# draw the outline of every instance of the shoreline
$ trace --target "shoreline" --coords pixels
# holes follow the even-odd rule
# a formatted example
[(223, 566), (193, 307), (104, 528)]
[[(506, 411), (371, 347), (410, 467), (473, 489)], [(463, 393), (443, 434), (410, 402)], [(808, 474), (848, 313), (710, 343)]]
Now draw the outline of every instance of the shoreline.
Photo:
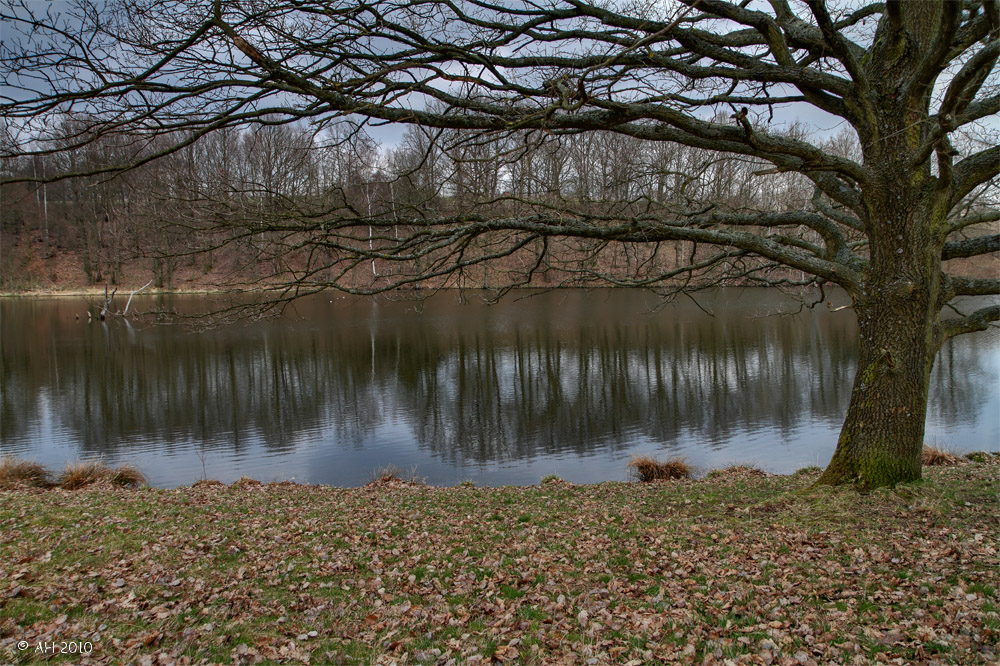
[[(707, 469), (690, 466), (681, 458), (658, 459), (646, 456), (635, 457), (628, 465), (628, 479), (578, 483), (564, 479), (555, 473), (546, 474), (535, 484), (478, 485), (470, 480), (451, 485), (430, 484), (413, 469), (407, 470), (391, 465), (374, 470), (366, 482), (351, 487), (286, 479), (263, 481), (246, 475), (228, 483), (215, 478), (199, 478), (189, 483), (170, 486), (154, 486), (148, 483), (140, 467), (128, 462), (111, 468), (98, 458), (67, 463), (61, 472), (55, 473), (29, 458), (4, 455), (0, 457), (0, 491), (30, 488), (41, 491), (56, 490), (78, 490), (92, 486), (114, 486), (134, 488), (154, 488), (161, 491), (179, 490), (209, 486), (227, 487), (253, 485), (264, 486), (290, 486), (347, 491), (386, 486), (447, 490), (459, 488), (487, 489), (510, 488), (532, 488), (553, 483), (576, 488), (594, 487), (609, 484), (636, 484), (683, 482), (694, 483), (729, 477), (787, 479), (819, 474), (824, 468), (812, 464), (787, 474), (764, 471), (755, 465), (735, 462), (724, 466)], [(972, 451), (963, 453), (925, 446), (923, 456), (923, 471), (941, 467), (955, 467), (973, 464), (1000, 464), (1000, 451)], [(71, 478), (69, 488), (63, 481)]]
[[(238, 294), (258, 294), (283, 290), (280, 285), (272, 288), (246, 285), (238, 285), (227, 287), (148, 288), (136, 293), (136, 296), (165, 295)], [(32, 289), (20, 291), (12, 291), (0, 290), (0, 298), (40, 298), (72, 296), (86, 296), (103, 297), (105, 293), (104, 286), (92, 287), (68, 287), (64, 289)], [(669, 286), (655, 287), (636, 287), (620, 286), (608, 284), (595, 286), (579, 285), (561, 285), (521, 286), (515, 287), (510, 291), (549, 291), (572, 290), (592, 291), (669, 289)], [(725, 289), (777, 290), (792, 293), (816, 291), (816, 286), (786, 286), (749, 284), (745, 285), (722, 285), (713, 283), (684, 290), (692, 292)], [(431, 294), (436, 292), (483, 291), (497, 291), (488, 287), (450, 287), (397, 288), (375, 294), (358, 296), (376, 296), (395, 293), (425, 292)], [(128, 297), (132, 290), (118, 284), (116, 298)], [(344, 290), (331, 286), (314, 293), (336, 292), (348, 294)], [(838, 285), (826, 284), (825, 289), (842, 290)]]
[[(0, 291), (0, 298), (47, 298), (78, 297), (82, 296), (103, 298), (105, 293), (103, 287), (96, 288), (72, 288), (52, 290)], [(136, 294), (136, 296), (165, 295), (185, 295), (218, 294), (233, 293), (227, 290), (219, 289), (200, 288), (186, 289), (147, 288)], [(132, 290), (124, 291), (119, 286), (119, 292), (115, 298), (128, 297)]]

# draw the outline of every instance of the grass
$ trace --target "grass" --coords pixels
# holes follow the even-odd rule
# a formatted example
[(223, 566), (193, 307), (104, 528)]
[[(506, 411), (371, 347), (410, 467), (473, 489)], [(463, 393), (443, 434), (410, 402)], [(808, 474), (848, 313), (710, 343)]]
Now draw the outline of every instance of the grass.
[(260, 481), (246, 476), (242, 476), (234, 482), (233, 481), (234, 485), (242, 487), (254, 487), (263, 485)]
[(57, 479), (57, 485), (66, 490), (75, 490), (98, 482), (107, 478), (109, 470), (103, 463), (91, 461), (83, 462), (78, 462), (68, 463)]
[(930, 445), (925, 445), (923, 449), (922, 458), (922, 464), (925, 466), (953, 466), (962, 464), (966, 461), (960, 456), (942, 448), (938, 448)]
[(990, 452), (981, 451), (977, 452), (971, 452), (965, 455), (965, 459), (979, 463), (989, 463), (991, 460), (1000, 459), (1000, 452)]
[(193, 483), (191, 487), (216, 486), (220, 486), (225, 485), (220, 481), (216, 479), (203, 478), (205, 479), (200, 479)]
[(55, 482), (51, 482), (51, 474), (40, 464), (11, 457), (4, 457), (0, 462), (0, 488), (9, 488), (21, 486), (40, 488), (58, 487), (67, 490), (77, 490), (93, 484), (109, 484), (113, 486), (133, 488), (146, 485), (146, 478), (138, 468), (129, 464), (122, 465), (116, 468), (110, 468), (98, 461), (76, 462), (68, 464), (56, 478)]
[(143, 474), (135, 467), (131, 465), (124, 465), (117, 468), (110, 468), (99, 461), (90, 461), (82, 462), (78, 461), (67, 465), (58, 477), (56, 482), (59, 487), (66, 490), (76, 490), (94, 484), (107, 483), (115, 486), (126, 487), (138, 487), (146, 484), (146, 480)]
[(140, 470), (131, 464), (126, 464), (110, 470), (109, 480), (112, 485), (122, 487), (128, 487), (133, 488), (143, 486), (147, 484), (147, 480)]
[(4, 456), (0, 461), (0, 488), (22, 485), (32, 487), (46, 487), (50, 486), (49, 474), (43, 466), (35, 462), (23, 460), (17, 458)]
[(767, 473), (753, 465), (741, 464), (734, 464), (723, 468), (713, 469), (707, 473), (706, 477), (710, 479), (716, 479), (724, 477), (736, 477), (740, 478), (763, 477), (767, 476)]
[[(526, 487), (443, 488), (387, 483), (352, 489), (245, 482), (166, 489), (88, 485), (74, 492), (40, 492), (24, 486), (0, 494), (0, 663), (34, 663), (35, 655), (17, 650), (17, 641), (91, 640), (96, 664), (158, 663), (160, 653), (197, 663), (386, 663), (525, 664), (574, 663), (617, 664), (760, 663), (764, 651), (783, 664), (801, 652), (834, 664), (929, 663), (980, 665), (996, 663), (1000, 638), (1000, 559), (995, 542), (1000, 457), (985, 462), (925, 469), (923, 482), (862, 495), (848, 488), (811, 488), (811, 475), (767, 476), (726, 473), (681, 483), (542, 484)], [(50, 655), (52, 663), (78, 663), (74, 655)]]
[(395, 465), (387, 465), (382, 467), (377, 468), (373, 471), (368, 485), (393, 485), (397, 484), (408, 485), (424, 485), (426, 482), (426, 477), (421, 477), (417, 475), (417, 467), (414, 466), (407, 470), (405, 470)]
[(628, 464), (633, 478), (642, 483), (690, 478), (693, 474), (690, 467), (682, 458), (671, 458), (665, 461), (661, 461), (653, 457), (647, 456), (633, 456)]

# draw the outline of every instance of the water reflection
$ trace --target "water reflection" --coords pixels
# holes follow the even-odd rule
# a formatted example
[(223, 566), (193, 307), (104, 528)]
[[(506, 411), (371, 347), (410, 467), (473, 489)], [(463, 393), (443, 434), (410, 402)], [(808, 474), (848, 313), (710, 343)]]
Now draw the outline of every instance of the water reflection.
[[(749, 459), (779, 472), (828, 459), (847, 404), (854, 371), (855, 325), (852, 312), (807, 311), (795, 316), (761, 316), (790, 306), (779, 294), (761, 290), (727, 290), (701, 300), (713, 317), (688, 300), (657, 309), (653, 296), (640, 292), (556, 292), (486, 307), (474, 297), (461, 304), (455, 294), (441, 294), (425, 302), (316, 297), (296, 306), (304, 320), (260, 323), (193, 333), (174, 327), (134, 327), (120, 321), (87, 324), (82, 300), (8, 300), (0, 303), (0, 445), (4, 452), (30, 456), (56, 468), (71, 458), (96, 456), (137, 461), (161, 486), (188, 483), (204, 473), (229, 480), (243, 473), (346, 485), (362, 484), (373, 467), (383, 464), (417, 465), (431, 482), (534, 482), (551, 471), (582, 481), (623, 478), (623, 459), (631, 452), (680, 452), (699, 465)], [(929, 435), (964, 448), (995, 448), (999, 437), (998, 336), (992, 332), (960, 338), (942, 351), (933, 378)], [(199, 308), (198, 298), (185, 297), (183, 307)]]

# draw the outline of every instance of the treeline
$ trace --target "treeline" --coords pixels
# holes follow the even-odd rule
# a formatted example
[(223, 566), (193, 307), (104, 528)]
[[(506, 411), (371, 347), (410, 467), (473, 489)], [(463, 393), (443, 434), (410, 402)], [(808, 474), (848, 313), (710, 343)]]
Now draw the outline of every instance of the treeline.
[[(406, 273), (465, 286), (494, 286), (505, 281), (497, 274), (518, 262), (507, 246), (495, 252), (492, 269), (480, 260), (492, 251), (485, 235), (474, 261), (449, 263), (450, 271), (436, 269), (434, 255), (379, 257), (380, 234), (393, 234), (392, 243), (419, 232), (417, 222), (433, 218), (523, 216), (543, 211), (602, 220), (625, 220), (642, 215), (689, 217), (710, 207), (733, 210), (780, 211), (807, 208), (814, 188), (800, 173), (775, 173), (765, 161), (603, 132), (558, 135), (517, 130), (488, 136), (410, 126), (398, 142), (381, 145), (362, 128), (346, 122), (322, 128), (277, 123), (222, 129), (196, 139), (181, 150), (150, 160), (178, 137), (136, 137), (107, 132), (85, 119), (66, 118), (54, 129), (61, 151), (3, 162), (7, 174), (42, 180), (65, 171), (82, 171), (93, 175), (47, 183), (25, 182), (3, 188), (1, 288), (16, 289), (58, 282), (59, 276), (37, 276), (49, 260), (69, 258), (87, 284), (153, 281), (156, 287), (177, 286), (177, 271), (184, 271), (183, 283), (217, 280), (244, 284), (273, 277), (306, 276), (311, 283), (379, 280)], [(697, 265), (707, 251), (685, 242), (609, 247), (576, 239), (548, 249), (541, 266), (526, 278), (533, 283), (618, 281), (639, 284), (669, 273), (669, 266)], [(392, 221), (392, 230), (367, 228), (370, 254), (343, 267), (335, 256), (344, 250), (345, 233), (326, 244), (327, 227), (345, 219), (354, 220), (350, 240), (364, 248), (364, 221)], [(714, 276), (767, 280), (771, 266), (735, 255), (704, 262)], [(845, 156), (857, 151), (852, 137), (844, 132), (826, 146)], [(146, 163), (119, 174), (113, 167), (146, 159)], [(807, 241), (811, 233), (803, 227), (786, 231)], [(805, 131), (794, 125), (787, 133), (801, 136)]]

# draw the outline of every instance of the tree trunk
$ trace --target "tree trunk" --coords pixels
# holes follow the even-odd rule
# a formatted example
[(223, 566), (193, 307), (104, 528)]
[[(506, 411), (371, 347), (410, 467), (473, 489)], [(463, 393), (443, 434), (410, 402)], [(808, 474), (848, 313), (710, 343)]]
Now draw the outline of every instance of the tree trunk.
[(861, 290), (851, 295), (858, 320), (859, 356), (852, 396), (833, 459), (817, 483), (833, 485), (851, 482), (863, 490), (921, 479), (921, 463), (930, 373), (941, 341), (939, 319), (942, 301), (940, 263), (944, 226), (933, 183), (889, 177), (867, 193), (866, 204), (869, 214), (867, 233), (870, 243), (870, 272)]
[(859, 322), (859, 360), (849, 407), (834, 456), (818, 483), (834, 485), (852, 482), (863, 490), (921, 479), (921, 463), (930, 373), (935, 354), (931, 339), (928, 309), (901, 293), (885, 299), (875, 298), (869, 305), (856, 309)]
[(163, 258), (157, 257), (152, 260), (152, 268), (154, 284), (154, 288), (162, 288), (166, 286), (165, 273), (165, 262)]
[[(951, 195), (946, 181), (939, 181), (932, 173), (929, 156), (920, 164), (913, 162), (929, 132), (930, 87), (906, 86), (927, 48), (931, 48), (941, 24), (942, 1), (902, 3), (904, 34), (885, 34), (867, 55), (864, 66), (876, 92), (865, 101), (873, 121), (858, 132), (862, 151), (873, 176), (862, 190), (862, 220), (868, 244), (869, 266), (861, 287), (851, 294), (859, 329), (859, 360), (850, 403), (833, 458), (818, 484), (853, 483), (863, 490), (921, 479), (922, 454), (930, 372), (941, 341), (939, 315), (944, 301), (941, 284), (941, 254), (947, 230), (945, 219)], [(892, 23), (886, 18), (880, 29)]]

